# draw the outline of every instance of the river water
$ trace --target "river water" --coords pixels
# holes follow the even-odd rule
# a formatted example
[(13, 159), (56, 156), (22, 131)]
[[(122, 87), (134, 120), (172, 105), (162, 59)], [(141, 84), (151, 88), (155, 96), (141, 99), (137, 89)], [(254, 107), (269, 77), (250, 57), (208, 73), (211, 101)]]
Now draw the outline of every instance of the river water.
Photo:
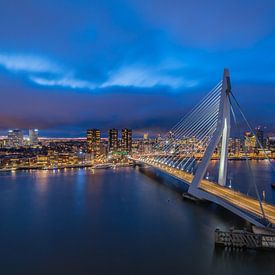
[[(199, 204), (182, 200), (181, 194), (171, 187), (173, 180), (156, 173), (150, 169), (123, 168), (114, 170), (71, 169), (60, 171), (24, 171), (0, 174), (0, 274), (224, 274), (275, 274), (275, 253), (267, 253), (250, 251), (242, 252), (232, 252), (214, 249), (214, 231), (217, 227), (221, 229), (228, 229), (232, 226), (247, 226), (246, 222), (218, 206), (208, 203)], [(265, 162), (251, 162), (255, 177), (260, 180), (260, 188), (267, 186), (266, 199), (275, 204), (275, 193), (267, 182), (274, 179), (274, 175)], [(244, 167), (244, 162), (232, 162), (229, 167), (232, 172), (232, 185), (247, 192), (249, 185), (245, 179), (248, 175)], [(210, 175), (215, 174), (215, 164), (214, 161), (209, 169)], [(236, 177), (238, 171), (241, 176)]]

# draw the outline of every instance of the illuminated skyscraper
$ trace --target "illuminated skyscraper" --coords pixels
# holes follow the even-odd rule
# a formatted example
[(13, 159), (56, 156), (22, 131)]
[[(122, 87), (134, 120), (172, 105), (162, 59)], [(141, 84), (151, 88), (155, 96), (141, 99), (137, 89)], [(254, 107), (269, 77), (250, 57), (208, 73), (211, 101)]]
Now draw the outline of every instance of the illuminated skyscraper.
[(118, 149), (118, 130), (116, 129), (110, 129), (109, 132), (109, 144), (108, 142), (109, 151), (117, 151)]
[(122, 129), (122, 148), (121, 148), (122, 150), (127, 152), (131, 152), (132, 146), (132, 130), (130, 129)]
[(17, 148), (23, 146), (23, 132), (20, 130), (17, 129), (13, 130), (9, 130), (8, 133), (8, 143), (9, 147), (13, 147)]
[(247, 132), (245, 133), (244, 148), (246, 153), (253, 153), (255, 152), (256, 144), (256, 138), (251, 132)]
[(150, 151), (150, 142), (148, 138), (148, 133), (144, 133), (143, 138), (142, 144), (140, 150), (141, 148), (141, 152), (145, 153), (149, 153)]
[(229, 153), (234, 156), (239, 156), (241, 152), (241, 140), (238, 138), (229, 138)]
[(100, 146), (101, 134), (99, 129), (88, 129), (87, 132), (87, 141), (88, 153), (93, 154), (97, 157), (98, 156), (100, 155)]
[(268, 140), (267, 144), (268, 142), (268, 148), (273, 150), (275, 153), (275, 136), (270, 136), (272, 137), (268, 137), (267, 141)]
[[(264, 131), (260, 128), (262, 127), (258, 127), (257, 129), (256, 127), (256, 136), (258, 140), (261, 144), (262, 146), (266, 145), (264, 143)], [(258, 144), (258, 143), (257, 141), (256, 146), (258, 148), (262, 147)]]
[(30, 146), (34, 146), (38, 145), (38, 129), (30, 129), (29, 132), (29, 138)]

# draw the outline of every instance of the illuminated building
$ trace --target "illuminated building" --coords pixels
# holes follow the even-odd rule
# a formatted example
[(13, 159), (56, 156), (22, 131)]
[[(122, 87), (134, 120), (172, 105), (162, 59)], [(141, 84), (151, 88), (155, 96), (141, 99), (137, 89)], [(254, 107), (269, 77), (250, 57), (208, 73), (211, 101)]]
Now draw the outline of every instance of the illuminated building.
[[(256, 129), (256, 136), (258, 140), (261, 144), (262, 146), (266, 145), (264, 143), (264, 131), (259, 127), (257, 128)], [(262, 147), (257, 143), (256, 142), (256, 147), (258, 148)]]
[(162, 139), (160, 134), (158, 134), (156, 140), (156, 142), (160, 142)]
[(270, 136), (272, 137), (268, 137), (268, 148), (270, 148), (275, 149), (275, 136)]
[(29, 142), (30, 146), (34, 146), (38, 145), (38, 129), (30, 129), (29, 132)]
[(241, 150), (241, 140), (238, 138), (230, 138), (229, 141), (229, 154), (234, 156), (236, 157), (240, 156)]
[(132, 146), (132, 130), (130, 129), (125, 129), (127, 128), (123, 129), (122, 130), (122, 136), (121, 149), (126, 152), (131, 152)]
[(48, 156), (38, 155), (36, 157), (36, 163), (34, 163), (38, 166), (46, 167), (48, 165), (48, 161), (49, 157)]
[(8, 139), (2, 137), (1, 139), (0, 137), (0, 148), (4, 148), (8, 147)]
[(24, 140), (23, 139), (23, 132), (20, 130), (16, 129), (14, 130), (9, 130), (8, 133), (8, 146), (11, 147), (16, 147), (14, 148), (22, 147), (23, 145)]
[(100, 148), (101, 134), (99, 129), (88, 129), (87, 132), (87, 149), (88, 153), (93, 154), (94, 154), (95, 157), (98, 157), (100, 154)]
[(256, 144), (257, 144), (256, 139), (256, 137), (250, 132), (246, 132), (245, 135), (244, 145), (245, 153), (252, 154), (255, 152)]
[(150, 151), (150, 142), (148, 138), (148, 133), (145, 133), (143, 137), (142, 146), (141, 150), (142, 150), (143, 153), (149, 153)]
[(102, 142), (101, 140), (100, 147), (100, 154), (103, 156), (107, 156), (108, 152), (108, 142), (104, 140)]
[(109, 136), (108, 145), (109, 151), (117, 151), (118, 149), (118, 130), (116, 129), (110, 129), (109, 132)]
[(275, 158), (275, 136), (270, 136), (272, 137), (268, 137), (267, 141), (268, 145), (268, 147), (271, 151), (271, 157)]

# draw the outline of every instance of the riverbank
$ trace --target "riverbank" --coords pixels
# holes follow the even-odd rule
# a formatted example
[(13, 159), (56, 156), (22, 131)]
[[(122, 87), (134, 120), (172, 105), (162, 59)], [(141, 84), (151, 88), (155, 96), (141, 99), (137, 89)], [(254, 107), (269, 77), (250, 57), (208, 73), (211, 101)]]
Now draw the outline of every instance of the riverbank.
[(83, 168), (100, 169), (117, 168), (128, 167), (132, 166), (132, 164), (118, 163), (119, 164), (114, 164), (104, 165), (107, 167), (98, 167), (98, 164), (84, 164), (72, 165), (58, 166), (54, 167), (36, 166), (32, 166), (30, 167), (26, 166), (14, 168), (8, 168), (0, 169), (0, 173), (3, 172), (12, 172), (16, 171), (33, 170), (50, 170), (48, 171), (55, 170), (60, 170), (78, 168)]

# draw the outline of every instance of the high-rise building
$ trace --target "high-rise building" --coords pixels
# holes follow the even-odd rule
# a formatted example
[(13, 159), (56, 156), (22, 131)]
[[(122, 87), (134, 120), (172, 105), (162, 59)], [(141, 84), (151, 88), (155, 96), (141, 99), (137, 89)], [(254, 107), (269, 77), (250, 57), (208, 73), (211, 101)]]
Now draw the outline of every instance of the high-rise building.
[(149, 153), (150, 151), (150, 140), (148, 138), (148, 133), (144, 133), (143, 138), (143, 140), (140, 147), (141, 152), (145, 153)]
[(122, 150), (127, 152), (131, 152), (132, 146), (132, 130), (130, 129), (125, 129), (127, 128), (123, 129), (122, 130), (122, 143), (121, 145), (122, 149), (121, 147)]
[(244, 149), (245, 153), (254, 153), (255, 151), (256, 145), (257, 141), (256, 143), (256, 137), (250, 132), (246, 132), (245, 135), (244, 145)]
[(29, 140), (30, 146), (34, 146), (38, 145), (38, 129), (30, 129), (29, 132)]
[(229, 138), (229, 153), (234, 156), (235, 156), (235, 157), (240, 155), (241, 151), (241, 140), (238, 138)]
[(16, 130), (9, 130), (8, 133), (8, 143), (9, 147), (13, 147), (17, 148), (23, 146), (24, 142), (23, 138), (23, 134), (22, 130), (14, 129)]
[(116, 129), (110, 129), (109, 132), (109, 138), (108, 142), (109, 141), (108, 145), (109, 151), (117, 151), (118, 149), (118, 130)]
[(87, 141), (88, 153), (93, 154), (97, 157), (98, 156), (100, 155), (100, 148), (101, 134), (99, 129), (88, 129), (87, 132)]
[(272, 137), (268, 137), (267, 141), (268, 139), (268, 148), (270, 149), (274, 149), (275, 151), (275, 136), (270, 136)]
[[(258, 127), (257, 129), (256, 127), (256, 136), (258, 140), (264, 148), (265, 145), (264, 142), (264, 131), (260, 128), (262, 127)], [(256, 143), (256, 147), (259, 148), (261, 147), (257, 141)]]

